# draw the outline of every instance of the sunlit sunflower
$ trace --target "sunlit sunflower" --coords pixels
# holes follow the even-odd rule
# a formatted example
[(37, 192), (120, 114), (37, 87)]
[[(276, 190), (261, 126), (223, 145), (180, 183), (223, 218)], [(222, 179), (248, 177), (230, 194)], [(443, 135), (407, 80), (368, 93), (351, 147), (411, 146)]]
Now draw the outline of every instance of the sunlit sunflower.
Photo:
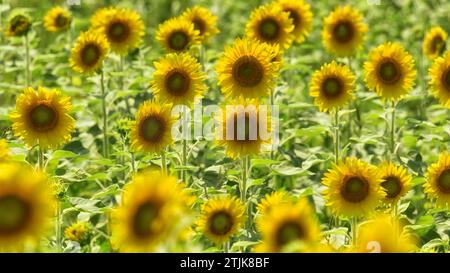
[(137, 48), (142, 43), (142, 39), (144, 35), (144, 23), (138, 13), (134, 11), (121, 8), (111, 8), (100, 11), (94, 15), (94, 22), (93, 27), (107, 39), (112, 51), (122, 55), (127, 53), (132, 49)]
[(301, 199), (296, 203), (290, 203), (279, 205), (266, 216), (258, 219), (258, 228), (260, 228), (263, 244), (259, 247), (259, 251), (264, 252), (283, 252), (288, 245), (294, 243), (299, 243), (302, 245), (295, 251), (301, 251), (308, 245), (318, 243), (321, 239), (319, 222), (316, 217), (313, 209), (306, 199)]
[(8, 160), (10, 156), (10, 152), (7, 141), (4, 139), (0, 139), (0, 162)]
[(187, 212), (187, 208), (191, 205), (192, 201), (183, 184), (177, 183), (177, 178), (165, 175), (158, 171), (151, 171), (147, 170), (137, 174), (133, 178), (131, 182), (125, 185), (121, 205), (113, 211), (111, 219), (112, 243), (113, 247), (121, 252), (151, 252), (156, 251), (159, 244), (168, 242), (173, 234), (174, 230)]
[(257, 41), (273, 44), (279, 44), (282, 49), (288, 48), (291, 44), (294, 38), (293, 32), (294, 28), (293, 21), (289, 18), (289, 14), (283, 11), (279, 5), (272, 3), (274, 4), (263, 5), (252, 12), (250, 19), (246, 27), (246, 34), (249, 38), (259, 40)]
[(175, 121), (171, 114), (172, 105), (168, 104), (162, 104), (156, 101), (146, 101), (140, 107), (136, 115), (135, 121), (131, 124), (131, 145), (134, 150), (150, 153), (157, 153), (161, 151), (166, 147), (171, 144), (173, 140), (171, 133), (172, 126)]
[(293, 199), (287, 192), (283, 191), (274, 191), (273, 193), (267, 194), (262, 198), (257, 206), (258, 213), (261, 215), (268, 215), (273, 209), (282, 204), (285, 204), (290, 202), (294, 200)]
[(327, 187), (323, 193), (326, 200), (326, 204), (335, 214), (343, 216), (360, 216), (373, 211), (385, 194), (381, 188), (380, 184), (382, 181), (377, 171), (376, 167), (355, 158), (347, 158), (341, 161), (325, 174), (322, 183)]
[(308, 35), (310, 31), (312, 26), (312, 22), (313, 14), (311, 10), (311, 6), (303, 0), (291, 1), (293, 0), (278, 0), (277, 2), (280, 6), (282, 10), (288, 13), (291, 20), (294, 26), (292, 33), (295, 36), (295, 40), (299, 43), (303, 42)]
[(423, 52), (428, 58), (432, 60), (441, 55), (445, 52), (446, 48), (447, 41), (448, 35), (441, 27), (433, 27), (426, 35), (424, 39), (423, 46)]
[(229, 240), (239, 229), (244, 219), (245, 206), (235, 197), (221, 197), (208, 200), (202, 207), (202, 215), (198, 222), (198, 229), (207, 237), (215, 243), (219, 245)]
[(105, 7), (97, 9), (90, 19), (91, 27), (92, 29), (96, 29), (100, 28), (104, 20), (104, 17), (108, 17), (110, 16), (109, 14), (113, 12), (114, 12), (115, 8), (111, 7)]
[(271, 124), (270, 111), (266, 105), (260, 105), (254, 100), (237, 100), (222, 108), (221, 114), (218, 118), (217, 139), (218, 144), (225, 147), (227, 156), (233, 158), (237, 158), (241, 156), (254, 155), (259, 154), (263, 149), (271, 141)]
[(382, 181), (381, 184), (382, 189), (387, 193), (383, 200), (388, 203), (396, 204), (411, 188), (411, 183), (412, 177), (404, 167), (396, 165), (390, 162), (385, 162), (378, 167)]
[(151, 85), (155, 95), (159, 100), (169, 102), (175, 105), (181, 104), (190, 105), (194, 102), (194, 98), (203, 96), (206, 89), (205, 79), (206, 77), (198, 61), (189, 54), (187, 53), (172, 53), (165, 56), (158, 61), (154, 63), (155, 69)]
[(8, 37), (14, 37), (23, 36), (27, 34), (31, 29), (31, 19), (28, 15), (21, 13), (18, 13), (14, 14), (9, 18), (7, 26), (5, 31), (5, 35)]
[(227, 97), (235, 98), (241, 96), (247, 98), (259, 98), (267, 96), (270, 90), (274, 85), (274, 80), (279, 64), (276, 59), (277, 57), (276, 51), (265, 43), (260, 43), (255, 40), (245, 39), (237, 39), (233, 45), (226, 47), (223, 55), (218, 61), (217, 68), (217, 72), (222, 92)]
[(14, 163), (0, 163), (0, 252), (7, 251), (23, 251), (27, 245), (36, 243), (44, 234), (48, 227), (49, 221), (54, 214), (55, 200), (46, 176), (27, 167)]
[(181, 17), (186, 20), (190, 22), (194, 25), (195, 30), (199, 31), (200, 40), (203, 42), (207, 42), (210, 37), (215, 35), (220, 32), (217, 26), (217, 17), (212, 14), (211, 11), (206, 8), (198, 6), (189, 9), (184, 12)]
[(81, 34), (77, 40), (75, 45), (71, 52), (70, 63), (72, 68), (76, 71), (80, 73), (92, 74), (93, 73), (102, 67), (102, 64), (105, 57), (109, 50), (109, 46), (108, 42), (105, 37), (101, 35), (97, 32), (92, 31), (88, 31)]
[(66, 143), (71, 139), (71, 135), (75, 129), (75, 121), (69, 114), (72, 109), (72, 105), (68, 96), (63, 96), (58, 90), (48, 90), (39, 86), (37, 90), (29, 87), (24, 90), (24, 93), (18, 96), (16, 103), (16, 110), (11, 113), (10, 117), (13, 122), (12, 128), (16, 136), (24, 140), (27, 145), (31, 147), (37, 144), (42, 148), (53, 148)]
[(316, 71), (312, 76), (310, 84), (310, 95), (315, 98), (315, 104), (319, 107), (320, 111), (329, 112), (332, 110), (343, 106), (353, 98), (352, 94), (355, 88), (355, 82), (356, 78), (355, 76), (348, 66), (336, 63), (334, 60), (333, 62), (323, 65), (320, 70)]
[(71, 15), (69, 11), (59, 6), (55, 7), (54, 7), (48, 11), (44, 18), (44, 26), (47, 31), (52, 32), (57, 32), (67, 30), (70, 26), (72, 19)]
[(89, 231), (88, 224), (84, 222), (78, 222), (71, 225), (64, 230), (64, 234), (67, 239), (73, 241), (80, 242), (84, 241), (87, 237)]
[(427, 194), (429, 198), (435, 198), (437, 206), (446, 207), (450, 207), (450, 153), (445, 152), (440, 155), (438, 162), (434, 163), (430, 165), (427, 171), (427, 181), (424, 185), (424, 189)]
[(373, 219), (365, 222), (358, 227), (358, 232), (356, 249), (353, 251), (367, 253), (405, 253), (417, 251), (418, 249), (416, 240), (413, 234), (409, 232), (403, 227), (398, 219), (388, 215), (380, 214)]
[(365, 80), (369, 88), (376, 91), (378, 95), (383, 97), (385, 99), (398, 100), (409, 92), (410, 92), (414, 85), (416, 77), (416, 71), (413, 57), (398, 43), (389, 43), (391, 42), (380, 45), (369, 53), (369, 60), (364, 64), (365, 74)]
[(446, 52), (443, 57), (438, 57), (434, 62), (429, 72), (430, 76), (430, 85), (434, 96), (439, 99), (440, 103), (446, 107), (450, 108), (450, 52)]
[(182, 18), (172, 18), (161, 24), (160, 25), (156, 34), (156, 38), (161, 44), (165, 49), (171, 52), (180, 52), (187, 51), (192, 45), (199, 44), (201, 41), (200, 32), (194, 28), (194, 24)]
[(354, 55), (364, 42), (368, 27), (363, 21), (363, 16), (358, 10), (349, 6), (342, 6), (337, 8), (329, 15), (324, 20), (324, 27), (322, 33), (322, 38), (326, 49), (330, 52), (340, 57), (346, 57)]

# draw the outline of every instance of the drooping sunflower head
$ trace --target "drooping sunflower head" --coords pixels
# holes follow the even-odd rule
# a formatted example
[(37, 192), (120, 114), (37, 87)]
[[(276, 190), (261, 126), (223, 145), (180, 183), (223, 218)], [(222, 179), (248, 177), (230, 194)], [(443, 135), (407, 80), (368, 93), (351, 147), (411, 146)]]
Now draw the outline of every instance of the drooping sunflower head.
[(432, 60), (441, 55), (445, 52), (447, 43), (448, 35), (441, 27), (433, 27), (433, 28), (429, 30), (425, 36), (423, 44), (423, 52), (428, 58)]
[(171, 237), (184, 216), (187, 212), (191, 197), (182, 184), (178, 183), (176, 178), (171, 176), (166, 175), (158, 171), (151, 171), (147, 170), (137, 174), (133, 177), (130, 183), (125, 186), (121, 205), (113, 211), (111, 220), (112, 242), (113, 247), (122, 252), (150, 252), (155, 251), (159, 244), (166, 241)]
[(366, 83), (369, 88), (376, 91), (378, 95), (385, 99), (398, 100), (411, 91), (414, 85), (416, 77), (416, 71), (413, 57), (398, 43), (389, 43), (391, 42), (380, 45), (369, 53), (369, 60), (364, 65)]
[(382, 189), (386, 192), (386, 194), (383, 200), (384, 202), (389, 203), (396, 204), (404, 195), (408, 193), (411, 188), (411, 183), (412, 177), (404, 167), (396, 165), (390, 162), (385, 162), (378, 167), (382, 181), (381, 184)]
[(188, 9), (180, 16), (185, 20), (190, 22), (194, 25), (194, 29), (199, 32), (200, 40), (203, 42), (207, 42), (209, 38), (219, 33), (219, 29), (217, 27), (217, 16), (213, 15), (211, 11), (206, 8), (198, 6)]
[(64, 230), (64, 234), (67, 239), (73, 241), (78, 242), (82, 242), (87, 239), (89, 231), (89, 228), (87, 223), (83, 222), (78, 222), (69, 226)]
[(430, 199), (436, 199), (436, 204), (441, 207), (450, 207), (450, 154), (446, 152), (440, 155), (438, 162), (434, 163), (430, 165), (427, 171), (427, 181), (424, 185), (424, 189)]
[(186, 51), (193, 45), (201, 43), (200, 31), (196, 30), (191, 22), (186, 20), (182, 18), (173, 18), (166, 21), (160, 25), (156, 34), (156, 38), (167, 51), (172, 52), (181, 52)]
[(334, 214), (341, 216), (359, 216), (374, 211), (380, 200), (385, 196), (385, 192), (381, 189), (380, 184), (382, 181), (376, 167), (353, 157), (341, 161), (325, 174), (322, 182), (326, 187), (323, 193), (326, 200), (326, 204)]
[(122, 55), (126, 54), (131, 50), (138, 47), (142, 43), (142, 39), (144, 35), (144, 24), (140, 15), (136, 11), (120, 8), (105, 8), (107, 9), (102, 9), (95, 14), (92, 20), (96, 22), (92, 26), (106, 38), (112, 51)]
[(188, 53), (172, 53), (166, 55), (158, 61), (154, 63), (155, 69), (151, 85), (156, 97), (160, 100), (169, 102), (175, 105), (180, 104), (191, 105), (194, 101), (194, 97), (202, 97), (207, 88), (205, 82), (204, 83), (206, 77), (198, 61)]
[(95, 31), (88, 31), (81, 34), (78, 38), (74, 47), (71, 52), (70, 63), (72, 68), (76, 71), (80, 73), (91, 74), (95, 72), (102, 67), (103, 61), (107, 54), (109, 50), (109, 46), (108, 42), (104, 36), (99, 33)]
[(244, 219), (245, 206), (235, 197), (220, 197), (218, 198), (210, 199), (202, 206), (202, 214), (198, 222), (198, 228), (205, 236), (218, 245), (223, 243), (229, 241), (232, 236), (236, 234)]
[(47, 31), (52, 32), (58, 32), (66, 30), (69, 28), (72, 20), (72, 17), (69, 11), (59, 6), (55, 6), (57, 7), (54, 7), (48, 11), (44, 18), (44, 26)]
[(269, 144), (271, 139), (271, 131), (272, 127), (270, 115), (268, 107), (264, 105), (259, 105), (256, 100), (250, 100), (246, 101), (242, 99), (234, 101), (229, 105), (224, 106), (218, 119), (219, 125), (217, 129), (217, 140), (218, 144), (225, 147), (227, 156), (234, 158), (242, 156), (259, 154), (265, 146)]
[(157, 101), (146, 101), (139, 108), (134, 121), (131, 126), (131, 147), (135, 150), (150, 153), (158, 153), (173, 142), (171, 131), (173, 125), (175, 121), (171, 114), (172, 105), (164, 103), (162, 104)]
[(312, 26), (312, 22), (313, 14), (311, 10), (311, 6), (303, 0), (294, 1), (290, 0), (278, 0), (276, 4), (280, 5), (281, 9), (289, 14), (289, 18), (291, 19), (294, 26), (292, 33), (295, 37), (296, 42), (300, 43), (303, 42), (308, 35), (310, 31)]
[(218, 61), (216, 70), (219, 78), (219, 84), (223, 93), (227, 97), (236, 98), (241, 96), (245, 98), (260, 98), (268, 95), (270, 90), (274, 84), (274, 80), (279, 64), (276, 60), (277, 56), (276, 52), (268, 44), (259, 42), (251, 39), (237, 39), (231, 46), (227, 46), (224, 53)]
[(446, 52), (442, 57), (438, 57), (434, 62), (429, 72), (430, 76), (430, 84), (432, 92), (435, 97), (439, 99), (440, 103), (446, 107), (450, 108), (450, 52)]
[(47, 230), (49, 222), (54, 213), (55, 199), (46, 177), (43, 173), (36, 172), (28, 167), (15, 163), (0, 163), (0, 252), (7, 251), (23, 251), (25, 245), (37, 243)]
[(311, 78), (310, 89), (310, 94), (315, 100), (315, 104), (319, 107), (320, 111), (329, 112), (332, 110), (343, 106), (353, 98), (352, 92), (354, 91), (356, 78), (348, 66), (340, 64), (334, 61), (333, 62), (323, 65), (320, 70), (316, 71)]
[(364, 253), (406, 253), (418, 250), (417, 243), (414, 235), (403, 227), (398, 219), (393, 217), (390, 215), (381, 214), (361, 224), (358, 229), (357, 240), (357, 244), (354, 251)]
[(315, 215), (314, 210), (306, 199), (301, 199), (295, 203), (292, 202), (279, 205), (268, 213), (265, 217), (258, 218), (258, 224), (257, 225), (261, 232), (263, 244), (264, 247), (261, 247), (261, 251), (266, 252), (283, 252), (285, 248), (294, 243), (300, 243), (301, 247), (297, 251), (302, 251), (303, 247), (319, 242), (321, 237), (320, 234), (320, 227)]
[(289, 14), (283, 11), (280, 6), (275, 3), (263, 5), (252, 12), (250, 19), (246, 27), (246, 34), (249, 38), (257, 40), (264, 43), (273, 44), (279, 44), (281, 48), (285, 49), (291, 45), (294, 38), (293, 32), (294, 28), (293, 21), (289, 18)]
[(277, 208), (279, 205), (291, 202), (294, 199), (285, 191), (275, 191), (273, 192), (265, 195), (260, 201), (257, 207), (257, 210), (260, 215), (264, 216), (269, 214), (272, 210)]
[(38, 144), (43, 148), (54, 148), (66, 143), (71, 139), (71, 135), (75, 129), (75, 120), (69, 115), (72, 109), (72, 105), (68, 96), (63, 96), (58, 90), (50, 90), (40, 87), (36, 90), (30, 87), (24, 89), (24, 93), (18, 96), (16, 103), (16, 109), (9, 115), (13, 123), (12, 127), (15, 135), (25, 141), (26, 144), (31, 147)]
[(5, 35), (8, 37), (17, 37), (26, 35), (31, 29), (32, 24), (31, 22), (31, 18), (27, 15), (23, 13), (15, 13), (13, 14), (12, 14), (8, 21), (8, 23), (5, 31)]
[(354, 55), (364, 42), (368, 28), (366, 24), (364, 23), (362, 14), (356, 9), (350, 6), (342, 6), (336, 8), (333, 12), (324, 19), (324, 27), (322, 31), (322, 38), (326, 49), (330, 52), (340, 57), (346, 57)]
[(8, 160), (10, 156), (10, 152), (7, 141), (4, 139), (0, 139), (0, 162)]

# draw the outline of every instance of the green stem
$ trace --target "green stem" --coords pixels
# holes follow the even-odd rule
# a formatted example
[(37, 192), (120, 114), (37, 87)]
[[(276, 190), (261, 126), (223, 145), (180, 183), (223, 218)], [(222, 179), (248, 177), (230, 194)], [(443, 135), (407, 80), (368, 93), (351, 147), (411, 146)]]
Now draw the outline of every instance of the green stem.
[(161, 170), (163, 174), (167, 174), (166, 156), (165, 151), (166, 150), (162, 150), (161, 153)]
[(44, 152), (41, 145), (38, 145), (38, 160), (39, 168), (42, 172), (44, 169)]
[(244, 203), (246, 203), (246, 192), (248, 176), (248, 165), (249, 158), (248, 156), (244, 156), (242, 159), (242, 174), (241, 193), (241, 201)]
[(25, 46), (26, 54), (25, 58), (26, 66), (26, 72), (25, 70), (26, 76), (26, 86), (29, 87), (31, 83), (31, 79), (30, 62), (30, 56), (29, 39), (28, 34), (26, 34), (25, 37)]
[[(187, 141), (188, 140), (184, 139), (182, 141), (183, 148), (182, 153), (182, 160), (183, 168), (187, 168), (186, 167), (187, 165)], [(187, 183), (187, 170), (185, 169), (182, 172), (182, 181), (186, 183)]]
[[(269, 98), (271, 107), (272, 106), (274, 106), (275, 99), (274, 96), (274, 90), (272, 89), (270, 89), (270, 93)], [(274, 158), (274, 153), (273, 149), (271, 149), (270, 154), (270, 159), (273, 160)]]
[(59, 200), (57, 202), (57, 209), (56, 214), (57, 212), (56, 219), (56, 241), (57, 252), (62, 252), (62, 247), (61, 243), (62, 239), (61, 228), (62, 216), (61, 212), (61, 204)]
[(339, 114), (339, 110), (337, 107), (335, 111), (334, 129), (335, 133), (334, 138), (335, 161), (336, 165), (338, 162), (340, 157), (339, 153), (340, 141), (339, 128), (340, 130)]
[(351, 222), (352, 238), (352, 245), (355, 246), (357, 245), (357, 229), (358, 221), (356, 217), (352, 217)]
[(101, 70), (101, 97), (102, 103), (103, 123), (103, 155), (105, 158), (109, 158), (108, 127), (108, 114), (106, 104), (106, 95), (104, 79), (104, 72), (105, 71)]
[(393, 159), (395, 151), (395, 120), (396, 108), (395, 101), (392, 101), (391, 108), (391, 113), (390, 136), (390, 146), (391, 160)]
[(135, 173), (136, 171), (135, 160), (135, 156), (133, 152), (130, 152), (131, 156), (131, 164), (132, 172)]

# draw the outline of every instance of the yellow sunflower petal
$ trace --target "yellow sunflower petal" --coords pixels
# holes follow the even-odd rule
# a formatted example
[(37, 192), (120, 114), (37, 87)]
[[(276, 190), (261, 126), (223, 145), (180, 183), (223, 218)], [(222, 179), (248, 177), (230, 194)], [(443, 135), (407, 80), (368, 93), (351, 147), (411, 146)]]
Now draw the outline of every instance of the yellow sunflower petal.
[(429, 72), (430, 76), (430, 82), (431, 90), (434, 96), (439, 100), (441, 104), (450, 109), (450, 52), (446, 52), (442, 57), (438, 57), (434, 62)]
[(441, 207), (450, 207), (450, 154), (444, 151), (439, 157), (438, 162), (431, 164), (428, 169), (426, 175), (427, 181), (424, 185), (424, 190), (427, 194), (430, 199), (436, 199), (436, 204)]

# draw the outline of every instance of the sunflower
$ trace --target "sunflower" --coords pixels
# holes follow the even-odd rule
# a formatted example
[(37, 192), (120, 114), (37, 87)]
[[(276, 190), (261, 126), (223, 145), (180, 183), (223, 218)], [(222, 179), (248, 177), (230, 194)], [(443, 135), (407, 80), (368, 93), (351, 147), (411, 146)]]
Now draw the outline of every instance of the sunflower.
[(16, 110), (9, 115), (13, 123), (13, 131), (16, 136), (24, 140), (27, 145), (31, 147), (38, 143), (42, 149), (53, 148), (68, 142), (71, 138), (71, 134), (75, 131), (75, 121), (69, 114), (72, 109), (72, 105), (70, 101), (70, 97), (61, 95), (60, 91), (54, 90), (50, 91), (40, 87), (36, 90), (28, 86), (24, 91), (17, 99), (16, 104)]
[(70, 63), (73, 69), (78, 72), (81, 73), (91, 74), (101, 68), (104, 59), (109, 50), (109, 46), (108, 42), (104, 36), (96, 32), (92, 31), (88, 31), (81, 34), (77, 40), (75, 45), (71, 52)]
[(125, 185), (121, 205), (113, 211), (111, 219), (112, 243), (113, 247), (121, 252), (154, 252), (161, 242), (166, 242), (170, 239), (180, 222), (180, 218), (187, 214), (188, 206), (192, 204), (192, 199), (183, 184), (177, 183), (177, 178), (166, 175), (158, 171), (153, 171), (147, 170), (137, 174), (132, 178), (131, 182)]
[(46, 231), (49, 221), (53, 215), (56, 202), (46, 177), (43, 173), (36, 172), (28, 167), (15, 163), (0, 163), (0, 251), (23, 251), (26, 245), (36, 243)]
[(322, 38), (326, 49), (330, 52), (340, 57), (346, 57), (354, 55), (358, 49), (362, 46), (368, 29), (367, 25), (363, 22), (363, 16), (358, 10), (348, 6), (342, 6), (337, 8), (329, 15), (324, 20), (324, 27), (322, 31)]
[(391, 42), (380, 45), (369, 53), (369, 60), (364, 64), (365, 76), (365, 80), (369, 88), (374, 90), (385, 99), (398, 100), (410, 91), (414, 85), (416, 76), (416, 72), (413, 58), (399, 43), (389, 43)]
[(438, 57), (443, 53), (445, 52), (448, 35), (441, 27), (433, 27), (426, 35), (424, 39), (423, 46), (423, 52), (430, 60), (434, 59)]
[(291, 20), (294, 26), (292, 33), (295, 37), (296, 42), (300, 43), (303, 42), (308, 35), (311, 29), (312, 25), (312, 19), (313, 15), (311, 11), (311, 6), (303, 0), (294, 1), (290, 0), (278, 0), (277, 3), (283, 11), (288, 13)]
[(374, 210), (380, 201), (385, 195), (381, 188), (380, 184), (382, 181), (376, 167), (352, 157), (339, 162), (330, 170), (327, 172), (321, 182), (327, 187), (323, 192), (326, 200), (326, 205), (330, 207), (333, 213), (344, 216), (361, 216)]
[(142, 43), (142, 39), (144, 35), (144, 24), (139, 14), (134, 11), (121, 8), (110, 8), (105, 10), (102, 9), (100, 12), (94, 15), (94, 22), (93, 27), (103, 36), (108, 40), (110, 47), (112, 51), (122, 55), (126, 54), (130, 50), (138, 47)]
[(260, 43), (255, 40), (247, 39), (237, 39), (232, 46), (227, 46), (223, 55), (218, 61), (217, 68), (217, 72), (221, 88), (226, 97), (235, 98), (241, 96), (248, 98), (258, 98), (267, 96), (274, 85), (274, 81), (279, 64), (276, 52), (273, 47), (265, 43)]
[(84, 241), (87, 237), (89, 231), (88, 224), (84, 222), (78, 222), (71, 225), (64, 230), (64, 234), (67, 239), (73, 241), (80, 242)]
[(310, 95), (315, 98), (315, 104), (319, 107), (320, 111), (328, 112), (332, 110), (343, 106), (353, 98), (352, 92), (355, 88), (355, 82), (356, 78), (348, 66), (339, 64), (334, 61), (333, 62), (323, 65), (320, 70), (316, 71), (311, 78), (310, 89)]
[(201, 42), (206, 42), (210, 37), (215, 35), (220, 32), (217, 26), (217, 17), (212, 14), (208, 9), (198, 6), (189, 9), (184, 12), (180, 17), (190, 22), (194, 25), (194, 29), (198, 31)]
[(102, 25), (105, 17), (109, 17), (111, 12), (112, 13), (115, 12), (115, 8), (111, 7), (105, 7), (97, 9), (90, 19), (91, 27), (93, 29), (99, 29)]
[(293, 199), (287, 192), (283, 191), (274, 191), (273, 193), (267, 194), (262, 198), (257, 206), (258, 213), (261, 215), (267, 215), (275, 208), (282, 204), (288, 203), (292, 201)]
[(446, 107), (450, 108), (450, 52), (446, 52), (442, 57), (438, 57), (434, 62), (429, 72), (431, 78), (430, 83), (431, 89), (435, 97), (439, 99), (442, 105)]
[(0, 139), (0, 162), (8, 160), (10, 156), (10, 152), (7, 141), (4, 139)]
[(47, 31), (52, 32), (57, 32), (67, 30), (70, 26), (72, 19), (71, 15), (69, 11), (59, 6), (55, 7), (54, 7), (48, 11), (44, 18), (44, 26)]
[(188, 21), (181, 18), (172, 18), (161, 24), (160, 25), (156, 34), (156, 38), (162, 45), (165, 49), (171, 52), (180, 52), (187, 51), (192, 45), (199, 44), (201, 41), (200, 32), (194, 28), (194, 24)]
[(21, 13), (16, 13), (9, 18), (7, 26), (5, 31), (5, 35), (8, 37), (14, 37), (23, 36), (27, 34), (31, 29), (31, 19), (28, 15)]
[(187, 53), (172, 53), (165, 56), (157, 62), (154, 63), (155, 69), (151, 85), (156, 97), (163, 101), (169, 102), (175, 105), (182, 104), (191, 105), (194, 101), (194, 97), (201, 97), (207, 88), (205, 82), (206, 77), (200, 65), (197, 60)]
[(424, 189), (427, 194), (430, 198), (435, 198), (438, 206), (445, 207), (450, 207), (450, 154), (446, 152), (441, 154), (438, 161), (430, 166), (427, 171), (427, 181), (424, 185)]
[(235, 197), (221, 197), (208, 200), (202, 207), (202, 215), (198, 222), (198, 229), (208, 238), (218, 245), (228, 241), (238, 230), (244, 219), (245, 206)]
[(166, 147), (171, 144), (173, 140), (171, 133), (172, 126), (175, 121), (171, 114), (172, 105), (168, 104), (162, 104), (156, 101), (146, 101), (140, 107), (136, 115), (136, 119), (131, 126), (131, 146), (134, 150), (152, 153), (157, 153), (161, 151)]
[(218, 121), (219, 125), (217, 132), (217, 138), (218, 144), (226, 148), (226, 154), (232, 158), (237, 158), (241, 156), (254, 155), (260, 153), (265, 145), (269, 144), (271, 138), (270, 133), (272, 128), (270, 114), (266, 106), (260, 105), (254, 100), (250, 100), (246, 101), (241, 99), (234, 102), (230, 105), (223, 107)]
[(390, 215), (381, 214), (372, 219), (361, 224), (358, 229), (357, 244), (354, 250), (357, 252), (382, 253), (401, 253), (414, 252), (418, 249), (414, 235), (410, 233), (402, 227), (400, 221), (396, 218), (394, 218)]
[(294, 28), (293, 21), (289, 18), (289, 14), (283, 11), (279, 5), (274, 3), (261, 6), (252, 12), (250, 19), (246, 27), (246, 34), (249, 38), (258, 40), (258, 41), (270, 44), (279, 44), (281, 48), (288, 48), (291, 44), (294, 38), (293, 32)]
[(386, 196), (383, 200), (388, 203), (396, 204), (411, 188), (411, 183), (412, 177), (404, 167), (396, 165), (390, 162), (385, 162), (378, 167), (382, 181), (381, 184), (382, 189), (386, 192)]
[(304, 245), (297, 250), (301, 251), (303, 247), (312, 244), (318, 243), (321, 239), (320, 232), (320, 226), (313, 209), (306, 199), (301, 199), (295, 203), (287, 203), (279, 205), (276, 209), (270, 211), (268, 215), (258, 219), (258, 223), (257, 225), (260, 229), (263, 242), (258, 251), (265, 252), (282, 252), (289, 245), (296, 242)]

